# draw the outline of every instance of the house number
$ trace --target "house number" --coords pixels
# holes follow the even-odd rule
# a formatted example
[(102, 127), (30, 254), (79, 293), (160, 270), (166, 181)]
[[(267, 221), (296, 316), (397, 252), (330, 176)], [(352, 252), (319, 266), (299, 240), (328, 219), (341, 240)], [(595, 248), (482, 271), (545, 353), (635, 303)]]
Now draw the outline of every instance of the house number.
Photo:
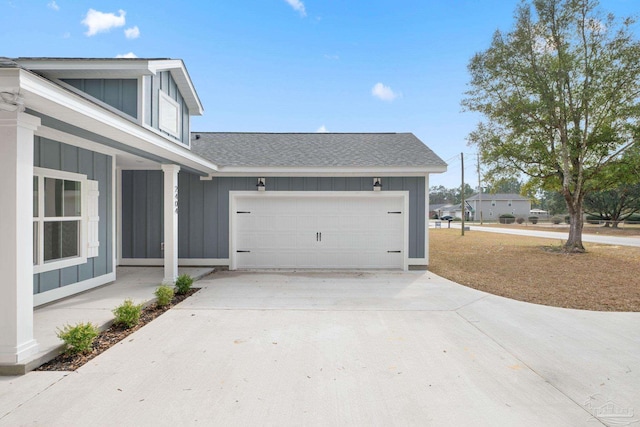
[(175, 212), (177, 215), (178, 211), (178, 186), (176, 185), (174, 189), (174, 202)]

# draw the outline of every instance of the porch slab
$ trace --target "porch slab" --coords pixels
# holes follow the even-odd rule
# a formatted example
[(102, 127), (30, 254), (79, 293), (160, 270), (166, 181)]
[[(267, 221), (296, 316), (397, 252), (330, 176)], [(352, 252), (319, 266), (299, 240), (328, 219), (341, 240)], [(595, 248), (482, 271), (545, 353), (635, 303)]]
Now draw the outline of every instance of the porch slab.
[[(57, 336), (57, 329), (69, 324), (73, 325), (80, 322), (91, 322), (102, 330), (106, 329), (111, 325), (113, 318), (112, 310), (126, 299), (131, 299), (137, 304), (149, 304), (155, 300), (154, 291), (163, 280), (164, 271), (163, 267), (118, 267), (116, 271), (116, 281), (106, 285), (45, 305), (34, 309), (34, 337), (39, 345), (39, 352), (21, 363), (8, 365), (0, 365), (0, 375), (20, 375), (30, 371), (56, 357), (63, 349), (63, 343)], [(188, 274), (197, 280), (213, 272), (215, 268), (203, 267), (181, 267), (178, 274)]]

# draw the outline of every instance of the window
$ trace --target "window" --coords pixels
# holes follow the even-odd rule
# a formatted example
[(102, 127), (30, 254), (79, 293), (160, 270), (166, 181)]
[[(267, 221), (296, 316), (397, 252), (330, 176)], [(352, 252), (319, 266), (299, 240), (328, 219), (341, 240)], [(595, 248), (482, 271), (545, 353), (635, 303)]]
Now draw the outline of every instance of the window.
[(180, 105), (165, 93), (159, 90), (159, 126), (160, 130), (164, 131), (177, 138), (179, 138), (180, 130)]
[(34, 272), (42, 272), (79, 264), (86, 262), (87, 254), (87, 240), (89, 219), (87, 215), (87, 203), (90, 198), (93, 204), (97, 205), (97, 197), (88, 197), (87, 188), (98, 182), (87, 180), (85, 175), (38, 168), (34, 168), (33, 189), (33, 256)]

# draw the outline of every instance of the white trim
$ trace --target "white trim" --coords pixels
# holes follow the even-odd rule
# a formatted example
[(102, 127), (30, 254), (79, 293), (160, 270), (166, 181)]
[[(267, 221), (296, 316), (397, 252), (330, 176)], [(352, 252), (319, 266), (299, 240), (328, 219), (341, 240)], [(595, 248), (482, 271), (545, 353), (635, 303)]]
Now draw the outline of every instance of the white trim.
[(117, 231), (117, 227), (120, 222), (122, 222), (117, 220), (117, 179), (116, 158), (112, 156), (111, 161), (112, 165), (111, 200), (111, 219), (112, 225), (111, 229), (112, 231), (111, 242), (112, 254), (112, 265), (115, 272), (116, 266), (117, 268), (118, 252), (119, 246), (121, 245), (119, 235)]
[(334, 167), (247, 167), (225, 166), (218, 166), (218, 171), (208, 176), (215, 178), (216, 176), (225, 177), (280, 177), (284, 176), (291, 177), (309, 177), (326, 176), (339, 177), (343, 176), (368, 177), (412, 176), (421, 177), (428, 173), (441, 173), (446, 171), (446, 167)]
[(409, 191), (382, 191), (378, 192), (370, 191), (267, 191), (263, 192), (253, 191), (229, 191), (229, 269), (233, 270), (237, 269), (236, 255), (236, 225), (234, 219), (237, 216), (232, 213), (236, 211), (236, 203), (238, 198), (251, 198), (264, 197), (268, 198), (289, 197), (315, 198), (330, 197), (366, 198), (399, 197), (403, 197), (403, 221), (404, 225), (403, 238), (404, 243), (403, 252), (403, 270), (408, 270), (409, 232)]
[[(88, 246), (87, 242), (88, 226), (87, 207), (88, 193), (88, 180), (86, 175), (57, 170), (38, 167), (33, 167), (33, 175), (38, 177), (38, 217), (32, 219), (38, 222), (38, 246), (37, 263), (33, 267), (33, 273), (35, 274), (87, 263), (87, 250)], [(80, 182), (81, 186), (81, 215), (72, 217), (45, 217), (44, 188), (44, 178), (60, 179)], [(45, 262), (44, 257), (44, 222), (67, 221), (80, 221), (78, 241), (78, 256)], [(44, 221), (47, 218), (55, 218), (55, 220)]]
[[(178, 260), (178, 266), (229, 266), (229, 258), (183, 258)], [(120, 266), (164, 266), (164, 258), (122, 258)]]
[(408, 260), (408, 264), (409, 266), (416, 265), (420, 265), (420, 266), (424, 265), (428, 265), (428, 262), (426, 258), (409, 258)]
[(33, 295), (33, 306), (35, 307), (63, 298), (115, 281), (116, 279), (116, 272), (112, 272), (104, 275), (51, 290), (41, 293)]
[(113, 191), (114, 197), (114, 206), (116, 211), (115, 220), (116, 221), (114, 229), (116, 234), (115, 236), (116, 260), (115, 266), (121, 265), (122, 259), (122, 223), (123, 219), (122, 206), (122, 170), (120, 167), (116, 167), (115, 180), (116, 178), (116, 184)]

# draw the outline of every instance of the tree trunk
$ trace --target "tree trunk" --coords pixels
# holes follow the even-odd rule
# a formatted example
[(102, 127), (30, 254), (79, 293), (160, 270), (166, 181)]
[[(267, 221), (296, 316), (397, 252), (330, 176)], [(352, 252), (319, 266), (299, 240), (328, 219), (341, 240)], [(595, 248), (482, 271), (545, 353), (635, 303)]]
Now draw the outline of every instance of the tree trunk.
[(582, 211), (582, 205), (581, 201), (576, 201), (568, 205), (570, 216), (570, 227), (568, 239), (564, 246), (564, 251), (571, 253), (584, 253), (585, 249), (582, 242), (582, 234), (584, 222)]
[(616, 220), (614, 221), (613, 222), (612, 228), (618, 229), (619, 227), (618, 228), (619, 221)]

